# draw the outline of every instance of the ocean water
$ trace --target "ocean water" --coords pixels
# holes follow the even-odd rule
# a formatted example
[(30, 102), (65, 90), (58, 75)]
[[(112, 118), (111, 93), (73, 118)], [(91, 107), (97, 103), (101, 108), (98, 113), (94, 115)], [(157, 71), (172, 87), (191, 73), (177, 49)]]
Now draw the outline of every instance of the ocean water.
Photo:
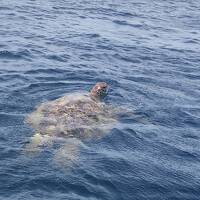
[[(96, 0), (92, 1), (86, 0), (19, 0), (1, 0), (0, 5), (0, 200), (21, 200), (25, 199), (36, 200), (46, 199), (95, 200), (200, 200), (200, 24), (200, 2), (193, 0), (152, 0)], [(110, 86), (110, 90), (105, 102), (117, 106), (125, 106), (133, 111), (136, 117), (120, 120), (118, 124), (103, 137), (81, 142), (77, 161), (70, 166), (59, 166), (54, 160), (55, 152), (59, 147), (59, 140), (52, 148), (46, 147), (38, 155), (32, 156), (25, 155), (23, 149), (35, 132), (24, 121), (27, 115), (33, 111), (36, 106), (43, 102), (53, 100), (66, 94), (81, 90), (88, 91), (97, 81), (106, 81)]]

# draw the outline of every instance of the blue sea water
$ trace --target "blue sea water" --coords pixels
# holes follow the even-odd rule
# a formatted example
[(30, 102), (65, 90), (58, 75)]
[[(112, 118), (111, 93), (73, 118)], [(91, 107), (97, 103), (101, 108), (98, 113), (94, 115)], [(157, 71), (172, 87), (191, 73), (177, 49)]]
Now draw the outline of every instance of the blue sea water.
[[(200, 195), (200, 24), (200, 2), (193, 0), (152, 0), (96, 0), (92, 1), (86, 0), (25, 0), (0, 0), (0, 200), (21, 200), (25, 199), (36, 200), (43, 199), (96, 200), (200, 200)], [(34, 132), (24, 121), (25, 117), (40, 103), (58, 98), (65, 94), (80, 90), (87, 90), (98, 81), (105, 81), (112, 87), (105, 102), (118, 106), (124, 105), (135, 112), (136, 118), (120, 120), (119, 124), (101, 138), (84, 142), (80, 149), (80, 153), (78, 161), (68, 169), (57, 166), (53, 159), (56, 146), (44, 149), (39, 155), (31, 157), (25, 155), (22, 151)]]

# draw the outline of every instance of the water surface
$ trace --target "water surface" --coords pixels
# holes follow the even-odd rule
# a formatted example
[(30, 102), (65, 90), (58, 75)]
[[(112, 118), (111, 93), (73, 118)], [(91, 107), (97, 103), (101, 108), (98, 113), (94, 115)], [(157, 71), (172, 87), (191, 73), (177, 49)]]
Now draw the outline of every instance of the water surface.
[[(0, 199), (5, 200), (20, 199), (63, 199), (82, 200), (95, 199), (132, 200), (179, 199), (200, 200), (200, 138), (199, 134), (200, 122), (200, 23), (200, 6), (198, 2), (193, 0), (178, 1), (143, 0), (139, 1), (105, 0), (88, 1), (84, 0), (62, 0), (58, 1), (52, 0), (43, 1), (37, 0), (8, 0), (0, 3), (0, 135)], [(24, 155), (22, 150), (33, 134), (33, 130), (24, 122), (25, 117), (40, 103), (58, 98), (67, 93), (82, 90), (88, 90), (98, 81), (104, 81), (110, 84), (111, 90), (105, 102), (117, 105), (123, 105), (131, 109), (144, 120), (124, 119), (114, 128), (101, 139), (85, 142), (80, 149), (79, 160), (68, 170), (64, 170), (56, 165), (53, 159), (57, 144), (52, 148), (47, 148), (37, 156), (31, 158)]]

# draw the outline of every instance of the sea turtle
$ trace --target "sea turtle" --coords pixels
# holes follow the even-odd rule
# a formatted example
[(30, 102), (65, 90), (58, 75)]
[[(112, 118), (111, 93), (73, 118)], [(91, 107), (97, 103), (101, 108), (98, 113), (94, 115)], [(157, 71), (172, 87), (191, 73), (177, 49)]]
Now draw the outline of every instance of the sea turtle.
[(35, 131), (35, 133), (31, 140), (27, 145), (25, 149), (29, 152), (34, 152), (40, 150), (42, 145), (46, 144), (50, 144), (56, 138), (65, 138), (65, 145), (57, 151), (56, 156), (62, 160), (64, 155), (66, 159), (75, 160), (76, 155), (78, 151), (78, 147), (81, 141), (97, 137), (101, 137), (112, 128), (118, 119), (118, 115), (122, 110), (106, 104), (102, 102), (103, 98), (107, 95), (108, 91), (108, 85), (104, 82), (99, 82), (89, 91), (91, 92), (75, 93), (69, 94), (55, 100), (43, 103), (36, 108), (37, 109), (27, 116), (26, 121)]

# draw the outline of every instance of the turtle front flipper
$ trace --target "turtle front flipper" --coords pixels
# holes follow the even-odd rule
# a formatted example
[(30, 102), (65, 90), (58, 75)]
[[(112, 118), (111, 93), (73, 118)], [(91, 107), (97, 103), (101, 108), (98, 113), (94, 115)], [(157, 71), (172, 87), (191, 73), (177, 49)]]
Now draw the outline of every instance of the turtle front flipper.
[(31, 138), (29, 142), (25, 147), (24, 152), (27, 154), (31, 155), (36, 154), (42, 151), (42, 146), (47, 145), (48, 145), (48, 146), (52, 144), (52, 140), (50, 136), (46, 135), (43, 135), (38, 132), (34, 134)]
[(148, 124), (150, 123), (150, 119), (149, 121), (147, 114), (146, 116), (145, 113), (140, 112), (140, 111), (129, 108), (123, 106), (113, 107), (111, 105), (110, 109), (108, 109), (112, 115), (112, 117), (117, 119), (119, 122), (124, 123), (133, 123)]
[(54, 161), (56, 164), (57, 165), (62, 168), (66, 168), (65, 169), (71, 166), (78, 160), (79, 154), (79, 150), (81, 143), (81, 141), (79, 139), (75, 138), (67, 138), (65, 144), (55, 152)]

